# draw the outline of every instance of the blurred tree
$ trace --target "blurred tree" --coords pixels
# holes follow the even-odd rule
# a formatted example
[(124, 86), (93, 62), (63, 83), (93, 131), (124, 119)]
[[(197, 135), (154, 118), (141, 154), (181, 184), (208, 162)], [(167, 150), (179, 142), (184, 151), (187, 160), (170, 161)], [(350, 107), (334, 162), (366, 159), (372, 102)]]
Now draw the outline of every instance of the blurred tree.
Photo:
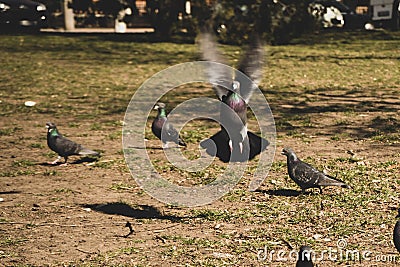
[(310, 32), (316, 29), (316, 22), (314, 18), (309, 14), (308, 9), (309, 3), (312, 1), (308, 0), (278, 0), (274, 2), (274, 7), (273, 7), (276, 11), (273, 16), (273, 22), (271, 26), (271, 42), (278, 45), (282, 44), (286, 44), (292, 39), (301, 35), (305, 33)]
[(215, 2), (212, 7), (211, 23), (223, 43), (241, 43), (247, 40), (250, 34), (254, 32), (258, 32), (267, 40), (274, 44), (286, 44), (293, 38), (314, 29), (314, 19), (309, 15), (307, 10), (310, 0), (221, 0)]
[[(99, 0), (96, 4), (96, 9), (103, 12), (106, 15), (108, 15), (114, 18), (114, 20), (117, 16), (120, 10), (122, 10), (126, 4), (125, 1), (115, 0)], [(78, 1), (82, 1), (80, 0), (75, 0)]]
[(185, 0), (147, 0), (147, 5), (150, 9), (152, 21), (156, 34), (162, 39), (166, 39), (170, 38), (173, 33), (177, 33), (173, 31), (177, 28), (177, 24), (179, 24), (179, 19), (183, 18), (185, 7)]
[(93, 4), (92, 0), (72, 0), (70, 6), (74, 11), (76, 13), (84, 12), (88, 12), (93, 5)]

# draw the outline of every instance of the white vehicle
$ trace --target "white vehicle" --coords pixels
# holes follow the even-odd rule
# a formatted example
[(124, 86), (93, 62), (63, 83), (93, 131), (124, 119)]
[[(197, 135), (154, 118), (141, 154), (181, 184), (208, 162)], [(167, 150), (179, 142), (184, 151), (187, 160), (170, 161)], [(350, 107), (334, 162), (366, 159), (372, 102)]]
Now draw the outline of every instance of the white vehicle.
[(383, 27), (388, 26), (394, 29), (399, 29), (400, 25), (399, 26), (400, 0), (370, 0), (370, 12), (372, 21), (375, 26), (379, 26)]

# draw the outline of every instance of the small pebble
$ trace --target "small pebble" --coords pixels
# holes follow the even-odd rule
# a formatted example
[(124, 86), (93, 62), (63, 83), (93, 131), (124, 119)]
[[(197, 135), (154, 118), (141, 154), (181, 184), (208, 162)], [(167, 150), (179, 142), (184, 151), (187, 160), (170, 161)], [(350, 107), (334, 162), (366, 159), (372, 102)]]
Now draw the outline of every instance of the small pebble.
[(23, 104), (28, 107), (32, 107), (36, 105), (36, 102), (32, 101), (27, 101)]

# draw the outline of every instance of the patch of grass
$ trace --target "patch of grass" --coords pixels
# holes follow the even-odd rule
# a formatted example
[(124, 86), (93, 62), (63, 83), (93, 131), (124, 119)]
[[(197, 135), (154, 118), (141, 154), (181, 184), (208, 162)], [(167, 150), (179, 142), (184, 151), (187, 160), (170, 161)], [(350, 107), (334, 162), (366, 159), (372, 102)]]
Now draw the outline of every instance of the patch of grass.
[(12, 166), (15, 167), (28, 167), (36, 165), (36, 163), (30, 160), (26, 160), (25, 159), (21, 160), (16, 160), (12, 162)]
[(69, 128), (77, 128), (81, 125), (79, 123), (73, 122), (69, 122), (68, 125)]
[[(47, 151), (49, 152), (42, 153), (43, 157), (44, 155), (45, 157), (50, 159), (53, 158), (55, 159), (57, 156), (57, 154), (56, 153), (52, 151)], [(50, 150), (50, 148), (48, 149)]]
[(53, 190), (57, 193), (62, 194), (70, 194), (75, 192), (71, 189), (69, 188), (60, 188)]
[(113, 141), (113, 140), (117, 140), (122, 138), (122, 133), (119, 129), (119, 131), (115, 131), (111, 133), (107, 136), (107, 138)]
[(199, 129), (196, 129), (192, 130), (185, 130), (181, 132), (181, 135), (184, 141), (188, 143), (198, 143), (204, 139), (209, 137), (209, 133), (205, 130)]
[(99, 130), (102, 130), (102, 125), (98, 123), (94, 123), (90, 126), (90, 130), (97, 130), (95, 131)]
[(3, 246), (15, 246), (27, 241), (29, 240), (25, 239), (17, 239), (10, 237), (5, 237), (1, 239), (0, 240), (0, 245)]
[(10, 136), (14, 134), (18, 131), (22, 130), (23, 129), (19, 127), (11, 127), (13, 128), (8, 128), (0, 129), (0, 136)]
[(54, 176), (58, 175), (58, 172), (55, 170), (47, 170), (43, 172), (43, 175), (46, 176)]
[(395, 144), (400, 143), (400, 134), (387, 134), (383, 132), (379, 131), (377, 131), (371, 136), (371, 140), (381, 142), (392, 144)]
[(227, 210), (217, 210), (205, 209), (203, 210), (192, 210), (191, 212), (193, 217), (204, 218), (205, 220), (212, 221), (228, 221), (232, 219), (233, 219), (233, 215)]
[(132, 190), (134, 187), (132, 185), (120, 182), (121, 183), (114, 183), (111, 187), (111, 189), (116, 190)]
[(342, 126), (349, 125), (351, 122), (349, 120), (345, 119), (339, 119), (335, 121), (334, 124), (336, 126)]
[(105, 160), (101, 161), (95, 162), (96, 163), (92, 166), (105, 169), (110, 169), (115, 165), (115, 161), (113, 160)]
[(17, 170), (15, 171), (6, 171), (0, 172), (0, 177), (14, 177), (26, 175), (34, 175), (37, 173), (32, 170)]
[(28, 146), (32, 148), (37, 148), (41, 149), (45, 147), (42, 143), (33, 143)]

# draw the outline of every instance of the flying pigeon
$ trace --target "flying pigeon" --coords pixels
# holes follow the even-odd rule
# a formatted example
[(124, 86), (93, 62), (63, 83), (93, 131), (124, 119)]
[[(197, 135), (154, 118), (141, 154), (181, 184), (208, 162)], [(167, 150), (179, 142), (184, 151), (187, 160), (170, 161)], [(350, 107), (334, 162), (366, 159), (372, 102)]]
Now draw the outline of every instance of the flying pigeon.
[(46, 122), (46, 128), (48, 129), (47, 134), (47, 143), (50, 149), (57, 153), (59, 155), (57, 159), (52, 162), (48, 163), (54, 165), (63, 157), (65, 160), (64, 164), (67, 164), (67, 160), (69, 156), (74, 155), (89, 156), (98, 156), (99, 154), (98, 152), (85, 148), (79, 144), (76, 143), (64, 137), (57, 129), (56, 125), (51, 122)]
[(308, 246), (301, 246), (298, 254), (298, 258), (296, 263), (296, 267), (312, 267), (314, 266), (312, 260), (312, 252), (310, 247)]
[(295, 183), (301, 187), (303, 194), (307, 188), (319, 188), (321, 195), (322, 193), (322, 186), (339, 186), (343, 188), (351, 188), (347, 184), (339, 180), (329, 176), (317, 170), (310, 165), (300, 160), (296, 155), (292, 149), (288, 148), (283, 148), (282, 154), (287, 156), (287, 160), (288, 172), (290, 177)]
[(179, 145), (186, 147), (186, 143), (182, 140), (177, 131), (173, 126), (172, 124), (168, 122), (167, 116), (164, 103), (159, 102), (155, 105), (154, 109), (158, 110), (158, 114), (157, 116), (152, 123), (152, 130), (153, 134), (161, 140), (163, 144), (163, 148), (167, 148), (168, 147), (168, 143), (166, 142), (173, 142)]
[[(256, 35), (250, 44), (239, 63), (238, 70), (244, 74), (233, 77), (229, 68), (222, 64), (213, 64), (211, 68), (208, 72), (214, 91), (221, 102), (231, 109), (227, 109), (221, 106), (220, 113), (220, 117), (221, 131), (200, 144), (210, 155), (217, 155), (223, 162), (234, 161), (246, 161), (253, 158), (264, 150), (265, 150), (269, 143), (266, 139), (260, 137), (252, 133), (247, 130), (247, 106), (254, 90), (257, 88), (256, 84), (260, 81), (262, 73), (263, 53), (263, 49), (260, 39)], [(216, 48), (217, 44), (213, 35), (205, 30), (200, 36), (200, 47), (204, 60), (220, 63), (226, 62)], [(212, 140), (216, 145), (217, 151), (212, 151), (214, 147), (209, 145)], [(242, 75), (245, 74), (248, 78)]]
[[(396, 248), (399, 253), (400, 253), (400, 221), (399, 219), (395, 225), (393, 233), (393, 241)], [(397, 214), (396, 218), (400, 218), (400, 210), (399, 208), (398, 215)]]

